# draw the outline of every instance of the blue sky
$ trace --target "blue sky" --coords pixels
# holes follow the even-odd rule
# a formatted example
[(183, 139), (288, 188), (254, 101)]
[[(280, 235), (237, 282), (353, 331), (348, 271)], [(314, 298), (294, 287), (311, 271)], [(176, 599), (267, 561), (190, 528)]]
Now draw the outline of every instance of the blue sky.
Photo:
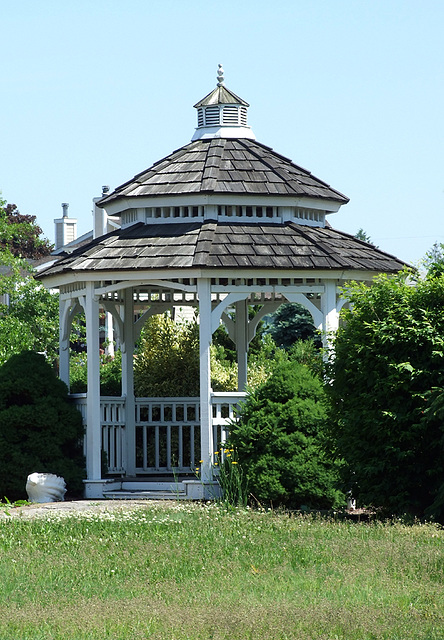
[(444, 117), (444, 3), (440, 0), (236, 0), (19, 0), (12, 2), (0, 0), (2, 52), (0, 58), (0, 189), (6, 201), (16, 203), (22, 213), (34, 214), (47, 237), (53, 242), (53, 219), (61, 215), (61, 202), (70, 202), (69, 215), (77, 218), (79, 235), (91, 228), (92, 198), (100, 195), (102, 185), (117, 186), (191, 140), (197, 122), (193, 105), (215, 87), (218, 62), (224, 63), (226, 86), (250, 103), (249, 120), (257, 139), (289, 158), (349, 197), (351, 202), (329, 219), (334, 227), (353, 234), (362, 227), (379, 247), (415, 265), (435, 242), (444, 242)]

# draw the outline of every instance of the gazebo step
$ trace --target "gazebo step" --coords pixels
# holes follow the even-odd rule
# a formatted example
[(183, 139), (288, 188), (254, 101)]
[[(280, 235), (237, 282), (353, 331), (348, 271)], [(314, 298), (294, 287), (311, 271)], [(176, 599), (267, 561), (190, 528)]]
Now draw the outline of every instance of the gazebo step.
[(159, 500), (171, 500), (186, 499), (187, 495), (185, 491), (167, 491), (145, 490), (138, 490), (136, 489), (131, 491), (125, 490), (104, 491), (103, 494), (104, 498), (111, 499), (120, 499), (125, 500), (130, 499)]
[(183, 499), (187, 497), (187, 490), (185, 485), (181, 482), (172, 480), (168, 481), (123, 480), (112, 484), (115, 485), (105, 489), (103, 493), (105, 498), (116, 499), (176, 499)]
[(200, 500), (217, 499), (220, 495), (220, 488), (217, 481), (204, 484), (198, 479), (189, 479), (181, 478), (176, 481), (172, 479), (167, 480), (158, 478), (152, 480), (132, 478), (123, 478), (92, 480), (85, 480), (85, 497), (91, 499), (114, 499), (179, 500)]

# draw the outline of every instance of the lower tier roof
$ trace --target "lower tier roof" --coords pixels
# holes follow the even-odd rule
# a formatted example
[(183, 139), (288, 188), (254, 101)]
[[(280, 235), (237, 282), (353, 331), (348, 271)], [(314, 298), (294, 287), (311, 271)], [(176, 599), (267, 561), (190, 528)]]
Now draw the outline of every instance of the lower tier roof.
[(329, 227), (312, 227), (289, 222), (285, 224), (275, 223), (219, 223), (210, 220), (205, 222), (196, 222), (161, 224), (136, 224), (100, 237), (61, 259), (40, 274), (41, 278), (65, 274), (113, 271), (134, 272), (171, 269), (183, 269), (186, 278), (186, 270), (199, 268), (223, 270), (240, 269), (277, 270), (306, 270), (308, 278), (316, 270), (364, 271), (394, 273), (407, 266), (397, 258), (348, 234)]

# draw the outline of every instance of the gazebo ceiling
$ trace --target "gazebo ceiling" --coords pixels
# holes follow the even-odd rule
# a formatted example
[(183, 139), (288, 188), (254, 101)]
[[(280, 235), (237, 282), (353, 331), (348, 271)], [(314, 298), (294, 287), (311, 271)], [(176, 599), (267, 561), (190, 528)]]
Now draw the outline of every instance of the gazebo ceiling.
[(191, 194), (246, 195), (275, 197), (282, 196), (305, 197), (332, 201), (342, 204), (348, 203), (348, 198), (288, 159), (257, 141), (245, 138), (232, 139), (218, 138), (197, 140), (177, 150), (119, 187), (115, 191), (98, 202), (98, 206), (105, 207), (124, 198), (128, 207), (128, 199), (150, 196), (181, 196)]
[(43, 276), (58, 276), (67, 272), (86, 273), (92, 272), (141, 271), (172, 269), (184, 269), (184, 278), (188, 269), (214, 269), (218, 270), (247, 269), (273, 270), (302, 270), (315, 277), (318, 270), (340, 270), (344, 278), (343, 271), (395, 272), (406, 266), (400, 260), (352, 236), (328, 227), (312, 227), (292, 223), (226, 223), (213, 221), (164, 224), (135, 224), (99, 238), (62, 259), (44, 272)]

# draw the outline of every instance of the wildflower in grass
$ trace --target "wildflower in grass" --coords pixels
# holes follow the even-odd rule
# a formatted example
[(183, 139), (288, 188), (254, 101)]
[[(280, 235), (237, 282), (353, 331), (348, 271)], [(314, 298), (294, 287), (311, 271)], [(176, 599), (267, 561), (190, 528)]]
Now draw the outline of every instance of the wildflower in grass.
[(235, 506), (246, 506), (248, 496), (247, 487), (247, 482), (241, 466), (236, 459), (237, 455), (233, 449), (227, 449), (222, 453), (226, 454), (221, 456), (221, 460), (218, 477), (218, 481), (222, 491), (222, 500), (226, 505)]

